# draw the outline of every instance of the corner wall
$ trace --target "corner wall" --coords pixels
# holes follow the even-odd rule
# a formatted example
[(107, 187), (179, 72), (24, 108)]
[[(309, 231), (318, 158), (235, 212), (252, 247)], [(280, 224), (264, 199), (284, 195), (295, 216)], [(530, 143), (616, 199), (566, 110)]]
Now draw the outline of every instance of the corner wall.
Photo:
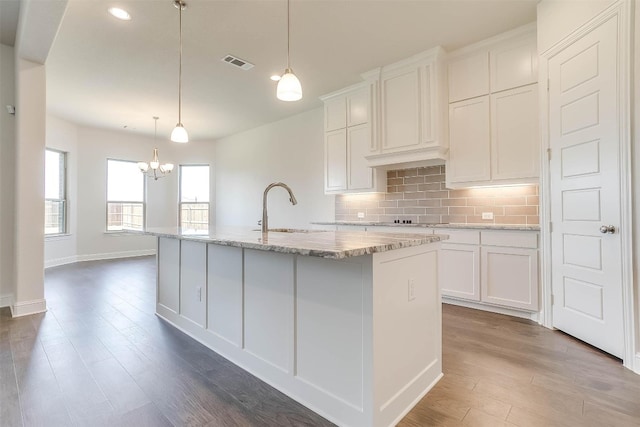
[(5, 108), (6, 105), (15, 105), (15, 71), (14, 48), (0, 43), (0, 194), (3, 194), (0, 198), (0, 307), (12, 305), (13, 293), (13, 271), (14, 235), (13, 231), (14, 217), (14, 165), (15, 153), (14, 149), (15, 133), (15, 116), (9, 114)]
[(218, 140), (215, 145), (216, 171), (216, 205), (217, 226), (257, 226), (257, 221), (261, 219), (263, 191), (270, 183), (280, 181), (291, 187), (298, 201), (296, 206), (290, 205), (288, 193), (283, 188), (275, 188), (269, 192), (269, 227), (308, 227), (310, 221), (334, 221), (334, 196), (324, 195), (324, 148), (323, 109), (320, 108)]

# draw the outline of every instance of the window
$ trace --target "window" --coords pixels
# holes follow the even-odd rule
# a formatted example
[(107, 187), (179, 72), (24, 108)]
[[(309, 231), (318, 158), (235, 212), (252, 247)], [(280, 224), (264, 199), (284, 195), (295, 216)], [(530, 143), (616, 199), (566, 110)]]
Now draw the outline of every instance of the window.
[(179, 220), (180, 226), (184, 230), (207, 230), (209, 223), (209, 165), (180, 165), (180, 187)]
[(109, 159), (107, 162), (107, 231), (137, 230), (142, 231), (144, 227), (145, 208), (144, 204), (145, 188), (144, 176), (140, 171), (136, 162), (128, 161), (113, 160)]
[(50, 149), (46, 149), (45, 154), (45, 236), (57, 235), (66, 233), (66, 213), (67, 209), (66, 196), (66, 153)]

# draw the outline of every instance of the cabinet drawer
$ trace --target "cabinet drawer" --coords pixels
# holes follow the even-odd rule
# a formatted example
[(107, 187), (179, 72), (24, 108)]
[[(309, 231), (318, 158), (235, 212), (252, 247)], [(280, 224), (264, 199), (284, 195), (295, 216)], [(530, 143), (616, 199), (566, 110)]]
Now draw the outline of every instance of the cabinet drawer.
[(397, 233), (422, 234), (433, 234), (433, 229), (429, 228), (418, 227), (406, 226), (371, 226), (367, 227), (367, 232), (374, 232)]
[(538, 248), (538, 232), (516, 231), (481, 231), (481, 239), (482, 245), (524, 248), (529, 248), (534, 249)]
[(461, 244), (480, 245), (480, 232), (476, 230), (469, 230), (447, 229), (442, 229), (438, 228), (434, 230), (434, 234), (444, 234), (449, 236), (449, 239), (442, 241), (446, 243)]

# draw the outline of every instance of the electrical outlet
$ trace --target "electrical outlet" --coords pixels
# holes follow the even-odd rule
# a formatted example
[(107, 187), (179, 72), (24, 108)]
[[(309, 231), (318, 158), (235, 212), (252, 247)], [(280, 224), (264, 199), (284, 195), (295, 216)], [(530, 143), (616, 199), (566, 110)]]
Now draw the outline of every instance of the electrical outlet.
[(413, 278), (410, 278), (408, 281), (408, 301), (411, 301), (415, 299), (416, 298), (415, 293), (415, 282)]
[(493, 220), (494, 218), (494, 216), (493, 212), (483, 212), (482, 215), (482, 219), (485, 220)]
[(365, 213), (363, 212), (358, 212), (357, 215), (357, 217), (361, 219), (365, 217)]

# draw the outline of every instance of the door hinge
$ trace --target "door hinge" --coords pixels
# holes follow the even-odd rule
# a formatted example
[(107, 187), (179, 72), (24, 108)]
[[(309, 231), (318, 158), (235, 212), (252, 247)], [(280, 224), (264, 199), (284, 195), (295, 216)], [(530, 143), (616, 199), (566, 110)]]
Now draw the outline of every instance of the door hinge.
[(549, 232), (553, 232), (553, 223), (551, 222), (549, 222)]
[(551, 305), (553, 306), (555, 303), (555, 297), (552, 293), (551, 295)]
[(547, 153), (548, 159), (550, 162), (551, 158), (551, 148), (547, 148)]
[(550, 79), (547, 79), (547, 90), (549, 93), (550, 87)]

